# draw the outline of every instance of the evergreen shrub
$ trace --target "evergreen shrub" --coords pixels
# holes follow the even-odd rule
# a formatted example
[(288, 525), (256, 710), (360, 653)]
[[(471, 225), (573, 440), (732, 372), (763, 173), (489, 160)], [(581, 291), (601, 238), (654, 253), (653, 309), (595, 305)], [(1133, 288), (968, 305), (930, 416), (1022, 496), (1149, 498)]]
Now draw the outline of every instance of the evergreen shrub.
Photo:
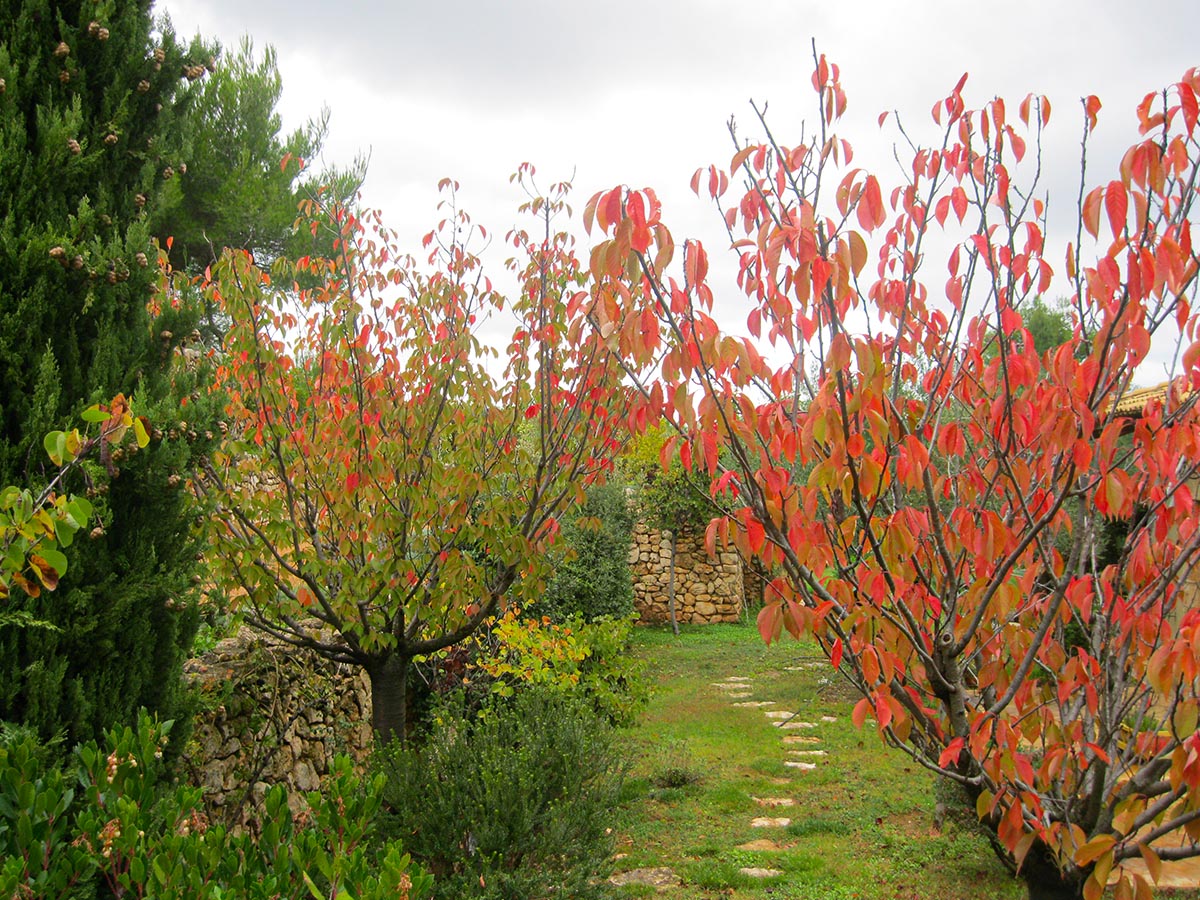
[(394, 747), (380, 754), (388, 780), (384, 796), (388, 812), (387, 832), (401, 839), (416, 860), (435, 875), (435, 896), (441, 900), (476, 898), (483, 900), (526, 900), (530, 898), (586, 898), (600, 895), (613, 843), (611, 827), (623, 777), (611, 730), (586, 703), (546, 688), (530, 688), (507, 698), (493, 695), (482, 710), (468, 710), (460, 698), (439, 708), (433, 729), (421, 746)]

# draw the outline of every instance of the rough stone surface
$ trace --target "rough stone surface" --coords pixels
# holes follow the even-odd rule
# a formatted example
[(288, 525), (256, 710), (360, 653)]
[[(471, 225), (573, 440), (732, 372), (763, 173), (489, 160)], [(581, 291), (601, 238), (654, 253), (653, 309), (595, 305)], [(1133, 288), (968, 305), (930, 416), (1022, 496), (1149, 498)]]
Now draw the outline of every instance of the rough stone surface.
[(756, 828), (784, 828), (791, 824), (790, 818), (776, 817), (755, 817), (751, 823), (751, 827)]
[[(705, 548), (703, 530), (686, 530), (680, 533), (676, 546), (675, 575), (676, 617), (679, 623), (739, 622), (745, 605), (745, 590), (742, 561), (736, 551), (720, 550), (715, 559), (709, 557)], [(661, 623), (669, 621), (670, 539), (668, 534), (636, 522), (629, 557), (636, 607), (644, 623)]]
[(740, 874), (754, 878), (769, 878), (779, 876), (783, 874), (782, 870), (769, 868), (753, 867), (744, 867), (739, 869)]
[(762, 798), (758, 797), (752, 797), (755, 803), (761, 806), (769, 808), (784, 807), (789, 807), (793, 806), (795, 802), (793, 798), (769, 797)]
[(736, 849), (745, 851), (758, 852), (776, 852), (784, 849), (781, 845), (774, 841), (767, 839), (757, 839), (738, 845)]
[(337, 753), (347, 753), (360, 765), (366, 762), (372, 743), (369, 680), (358, 667), (333, 663), (247, 628), (185, 665), (184, 678), (200, 695), (201, 707), (194, 722), (192, 741), (183, 756), (183, 776), (202, 789), (208, 817), (235, 828), (257, 832), (265, 793), (275, 783), (287, 786), (290, 806), (296, 812), (304, 806), (303, 793), (318, 788)]
[(670, 867), (653, 867), (636, 869), (610, 876), (609, 882), (616, 886), (637, 885), (644, 885), (653, 887), (660, 892), (679, 885), (681, 880)]

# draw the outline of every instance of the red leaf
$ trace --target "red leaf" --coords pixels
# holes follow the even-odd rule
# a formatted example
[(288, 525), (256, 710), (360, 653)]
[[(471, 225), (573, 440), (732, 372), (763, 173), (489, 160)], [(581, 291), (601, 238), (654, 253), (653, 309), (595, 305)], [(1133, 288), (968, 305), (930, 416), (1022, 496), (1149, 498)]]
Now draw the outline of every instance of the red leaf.
[(855, 706), (852, 712), (851, 717), (853, 723), (856, 727), (861, 729), (870, 713), (871, 707), (870, 701), (864, 696)]
[(1113, 181), (1108, 186), (1104, 196), (1105, 206), (1113, 236), (1118, 237), (1122, 235), (1125, 228), (1128, 205), (1128, 199), (1124, 186), (1118, 181)]
[(834, 669), (838, 669), (842, 660), (843, 652), (843, 644), (841, 638), (836, 638), (831, 648), (830, 659)]
[(879, 724), (880, 728), (886, 728), (890, 723), (892, 719), (892, 711), (883, 693), (879, 692), (874, 695), (874, 707), (877, 721)]
[(947, 746), (939, 756), (938, 765), (942, 768), (947, 768), (957, 763), (965, 743), (963, 738), (957, 737)]
[(360, 482), (360, 475), (356, 472), (350, 472), (345, 479), (345, 484), (347, 492), (352, 492), (356, 489)]

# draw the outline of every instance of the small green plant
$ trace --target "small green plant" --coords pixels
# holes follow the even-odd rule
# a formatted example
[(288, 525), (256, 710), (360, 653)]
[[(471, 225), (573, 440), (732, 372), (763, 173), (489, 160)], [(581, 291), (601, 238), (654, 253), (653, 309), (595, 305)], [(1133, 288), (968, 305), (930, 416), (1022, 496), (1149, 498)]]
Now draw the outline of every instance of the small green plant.
[(612, 811), (620, 795), (623, 771), (613, 748), (611, 730), (587, 703), (553, 690), (532, 687), (507, 698), (492, 696), (483, 716), (461, 707), (440, 709), (434, 727), (422, 747), (392, 747), (381, 754), (388, 781), (385, 797), (390, 814), (386, 825), (437, 879), (437, 898), (593, 897), (602, 893), (600, 885), (612, 848)]
[(161, 759), (170, 723), (158, 724), (143, 714), (137, 729), (112, 730), (103, 749), (93, 742), (77, 747), (67, 767), (48, 764), (46, 755), (29, 732), (5, 732), (0, 749), (0, 896), (45, 898), (49, 900), (91, 896), (230, 897), (316, 896), (355, 900), (415, 900), (428, 896), (433, 880), (409, 860), (395, 841), (376, 846), (369, 840), (380, 805), (383, 777), (365, 783), (352, 772), (349, 758), (339, 757), (321, 792), (307, 794), (305, 811), (294, 816), (282, 785), (270, 790), (265, 799), (266, 814), (260, 835), (237, 835), (207, 822), (198, 789), (167, 784)]
[(651, 782), (655, 787), (667, 789), (683, 788), (701, 782), (704, 774), (694, 762), (686, 741), (673, 740), (659, 747), (652, 769)]

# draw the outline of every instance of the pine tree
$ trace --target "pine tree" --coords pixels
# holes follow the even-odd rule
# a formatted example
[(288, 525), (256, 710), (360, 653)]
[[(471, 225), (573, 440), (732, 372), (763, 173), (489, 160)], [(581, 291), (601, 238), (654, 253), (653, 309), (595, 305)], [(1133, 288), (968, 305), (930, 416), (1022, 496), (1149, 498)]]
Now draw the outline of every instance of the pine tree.
[(131, 721), (140, 705), (170, 717), (180, 704), (179, 669), (195, 630), (197, 614), (188, 599), (195, 553), (183, 480), (188, 460), (204, 443), (203, 395), (187, 382), (196, 376), (171, 365), (178, 344), (195, 328), (195, 316), (170, 308), (154, 319), (147, 308), (158, 279), (150, 222), (161, 189), (183, 168), (175, 136), (187, 94), (179, 86), (203, 76), (208, 53), (198, 41), (184, 49), (167, 27), (156, 32), (148, 2), (13, 0), (0, 4), (0, 484), (35, 484), (44, 477), (41, 435), (69, 420), (85, 406), (121, 393), (132, 396), (159, 431), (148, 449), (121, 462), (117, 478), (85, 478), (72, 489), (91, 492), (103, 523), (71, 548), (69, 569), (56, 592), (24, 601), (55, 629), (0, 629), (0, 719), (23, 721), (46, 737), (63, 731), (71, 742), (95, 736), (106, 724)]

